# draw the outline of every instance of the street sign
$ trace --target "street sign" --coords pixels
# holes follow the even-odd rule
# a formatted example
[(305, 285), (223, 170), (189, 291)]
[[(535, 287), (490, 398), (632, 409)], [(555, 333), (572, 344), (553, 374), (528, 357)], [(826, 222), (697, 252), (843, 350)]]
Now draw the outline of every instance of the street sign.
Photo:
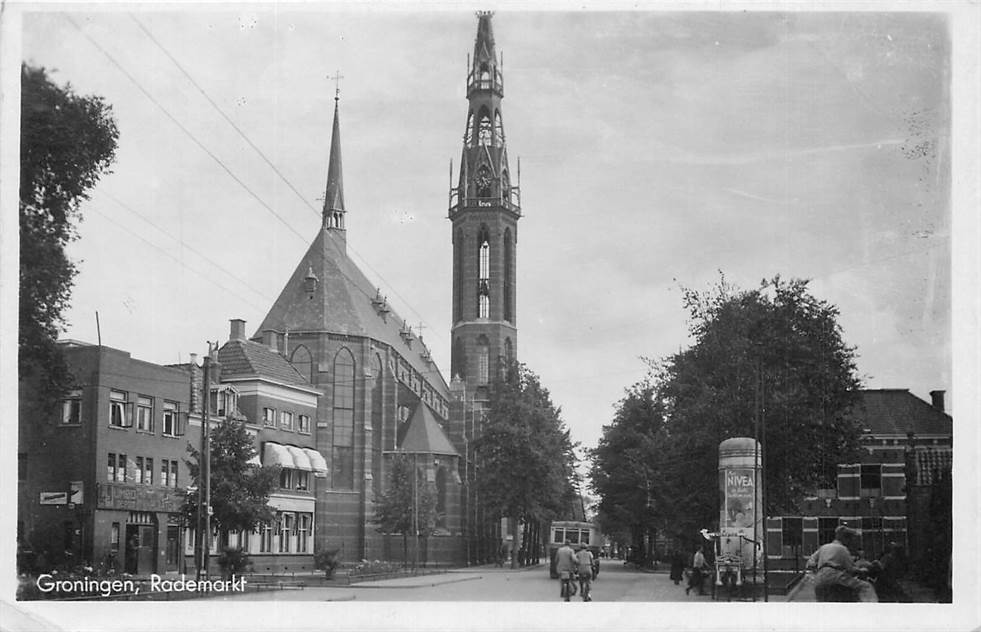
[(68, 492), (40, 492), (40, 505), (63, 505), (68, 503)]

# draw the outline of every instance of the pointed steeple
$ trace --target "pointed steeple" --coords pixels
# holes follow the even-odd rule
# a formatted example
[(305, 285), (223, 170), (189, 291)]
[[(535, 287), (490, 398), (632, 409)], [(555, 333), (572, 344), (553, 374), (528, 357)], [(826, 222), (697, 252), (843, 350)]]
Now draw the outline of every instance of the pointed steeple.
[(342, 166), (340, 146), (339, 115), (339, 89), (335, 90), (335, 106), (328, 169), (327, 184), (322, 215), (324, 228), (345, 231), (345, 213), (343, 190)]
[(468, 84), (468, 98), (473, 90), (494, 90), (499, 96), (503, 96), (503, 78), (495, 50), (491, 20), (494, 12), (488, 11), (477, 12), (478, 20), (478, 26)]

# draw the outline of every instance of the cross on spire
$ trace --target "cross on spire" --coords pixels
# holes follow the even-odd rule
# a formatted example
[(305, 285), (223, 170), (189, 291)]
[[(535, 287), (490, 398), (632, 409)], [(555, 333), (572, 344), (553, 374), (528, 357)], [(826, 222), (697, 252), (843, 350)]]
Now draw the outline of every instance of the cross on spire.
[(339, 73), (339, 70), (335, 70), (335, 74), (332, 76), (328, 76), (328, 78), (334, 80), (335, 84), (335, 101), (339, 100), (339, 80), (345, 77)]

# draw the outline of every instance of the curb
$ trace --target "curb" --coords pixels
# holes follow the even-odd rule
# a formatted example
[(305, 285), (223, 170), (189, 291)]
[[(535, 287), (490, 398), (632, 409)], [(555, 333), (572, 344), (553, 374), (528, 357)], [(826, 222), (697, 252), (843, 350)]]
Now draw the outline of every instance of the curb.
[(382, 580), (374, 582), (368, 582), (352, 584), (348, 585), (347, 588), (355, 589), (357, 588), (380, 589), (386, 588), (391, 589), (408, 589), (433, 587), (446, 584), (459, 583), (483, 579), (482, 575), (477, 576), (451, 579), (445, 581), (431, 582), (426, 582), (409, 585), (378, 585)]

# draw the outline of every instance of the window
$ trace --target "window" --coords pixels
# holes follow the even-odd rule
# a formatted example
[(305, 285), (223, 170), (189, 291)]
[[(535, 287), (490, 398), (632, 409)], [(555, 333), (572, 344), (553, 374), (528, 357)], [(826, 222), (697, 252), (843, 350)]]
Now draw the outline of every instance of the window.
[(304, 553), (308, 552), (308, 539), (311, 521), (311, 514), (299, 514), (298, 519), (298, 532), (297, 553)]
[(165, 459), (161, 459), (160, 484), (164, 486), (168, 486), (169, 478), (169, 460)]
[(501, 115), (499, 110), (495, 114), (495, 146), (503, 146), (504, 142), (505, 142), (504, 137), (503, 124)]
[(153, 484), (153, 458), (147, 457), (145, 460), (145, 467), (144, 471), (143, 480), (144, 484), (149, 485)]
[(260, 553), (267, 553), (272, 551), (272, 545), (273, 533), (271, 524), (260, 525)]
[(822, 517), (818, 519), (818, 530), (819, 546), (830, 542), (834, 540), (834, 533), (839, 523), (838, 518), (835, 517), (827, 518)]
[(484, 110), (479, 122), (478, 141), (480, 145), (492, 145), (492, 127), (490, 118)]
[(565, 530), (561, 528), (555, 528), (553, 531), (553, 535), (552, 542), (557, 543), (563, 543), (565, 538)]
[(280, 416), (280, 425), (281, 429), (293, 431), (293, 413), (286, 411), (281, 411)]
[(782, 546), (789, 547), (798, 547), (802, 545), (803, 537), (803, 525), (802, 518), (798, 517), (782, 517)]
[(177, 436), (178, 405), (174, 402), (165, 401), (163, 405), (163, 422), (162, 434), (168, 436)]
[(863, 464), (861, 467), (861, 497), (873, 496), (877, 496), (881, 495), (881, 464)]
[(512, 265), (513, 253), (512, 234), (509, 228), (505, 230), (504, 241), (504, 249), (503, 264), (504, 262), (503, 304), (504, 320), (512, 323), (514, 322), (512, 301), (513, 303), (512, 277), (513, 273)]
[(110, 391), (110, 425), (116, 427), (124, 428), (131, 427), (132, 421), (129, 414), (129, 405), (127, 393), (119, 391)]
[(76, 390), (71, 392), (67, 398), (62, 401), (62, 416), (61, 425), (79, 425), (81, 422), (81, 397), (82, 395), (80, 390)]
[(177, 460), (171, 460), (170, 464), (169, 481), (169, 486), (175, 488), (178, 486), (178, 464)]
[(153, 409), (152, 398), (142, 396), (137, 397), (137, 409), (136, 430), (146, 432), (154, 432), (153, 415)]
[(473, 134), (473, 129), (474, 117), (472, 111), (468, 115), (465, 133), (464, 143), (466, 146), (470, 146), (472, 142)]
[(136, 467), (134, 471), (134, 482), (138, 484), (143, 483), (144, 463), (144, 458), (138, 455), (135, 459)]
[(490, 249), (489, 242), (486, 236), (484, 236), (479, 248), (479, 278), (484, 280), (489, 279), (489, 263)]
[(478, 383), (485, 384), (489, 381), (489, 343), (486, 337), (482, 336), (478, 341), (477, 356)]
[(579, 543), (579, 533), (580, 533), (578, 529), (566, 529), (566, 539), (570, 544), (575, 545)]
[(237, 406), (237, 391), (229, 385), (217, 387), (211, 390), (210, 408), (210, 412), (218, 416), (224, 416), (233, 414)]
[(309, 472), (300, 470), (298, 470), (295, 477), (296, 481), (296, 489), (305, 491), (309, 489), (308, 485), (309, 483)]
[(302, 433), (310, 433), (310, 417), (307, 415), (298, 415), (298, 431)]
[(333, 377), (332, 471), (331, 486), (336, 489), (345, 489), (349, 490), (354, 488), (354, 450), (353, 446), (354, 426), (354, 385), (355, 365), (353, 355), (346, 349), (341, 349), (335, 357)]
[(280, 488), (285, 489), (292, 489), (293, 483), (293, 470), (286, 468), (282, 468), (280, 472)]
[(263, 408), (263, 421), (264, 425), (271, 426), (275, 426), (275, 413), (274, 409), (270, 408)]
[(120, 542), (120, 523), (116, 522), (111, 523), (110, 539), (109, 541), (111, 549), (118, 551)]
[(111, 482), (126, 482), (126, 454), (121, 454), (109, 453), (107, 465), (107, 480)]
[(294, 516), (290, 513), (282, 513), (280, 523), (279, 552), (284, 553), (290, 552), (291, 533), (294, 525)]

